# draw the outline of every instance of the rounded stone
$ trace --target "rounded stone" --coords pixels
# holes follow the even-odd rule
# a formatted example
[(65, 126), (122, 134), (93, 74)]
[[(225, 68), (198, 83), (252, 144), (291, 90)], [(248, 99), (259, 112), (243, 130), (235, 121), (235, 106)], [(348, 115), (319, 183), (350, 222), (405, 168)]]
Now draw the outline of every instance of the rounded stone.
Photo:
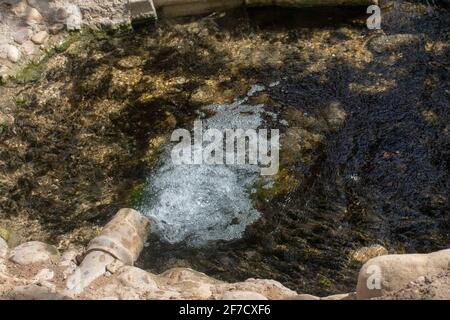
[(129, 266), (125, 266), (119, 271), (118, 279), (122, 285), (133, 288), (139, 294), (145, 294), (158, 289), (156, 282), (152, 278), (149, 273), (141, 269), (134, 267)]
[(34, 43), (38, 45), (42, 44), (46, 41), (48, 37), (48, 33), (45, 31), (40, 31), (33, 35), (31, 39)]
[(37, 9), (33, 8), (32, 8), (27, 11), (26, 22), (27, 24), (31, 26), (35, 24), (39, 24), (43, 22), (43, 18), (39, 11)]
[(14, 46), (11, 45), (8, 50), (8, 58), (11, 62), (16, 63), (20, 60), (21, 54), (19, 50), (19, 49)]
[(21, 28), (23, 29), (19, 29), (14, 35), (13, 38), (16, 43), (21, 44), (22, 44), (27, 41), (30, 37), (32, 33), (32, 32), (30, 29), (26, 28)]
[(421, 276), (434, 276), (447, 271), (449, 266), (450, 258), (450, 249), (426, 254), (408, 254), (386, 255), (373, 258), (364, 264), (359, 273), (356, 292), (358, 300), (381, 297), (387, 294), (401, 289)]
[(36, 241), (32, 241), (20, 245), (12, 250), (10, 256), (11, 261), (20, 265), (41, 264), (53, 262), (59, 260), (59, 253), (55, 247), (41, 242)]

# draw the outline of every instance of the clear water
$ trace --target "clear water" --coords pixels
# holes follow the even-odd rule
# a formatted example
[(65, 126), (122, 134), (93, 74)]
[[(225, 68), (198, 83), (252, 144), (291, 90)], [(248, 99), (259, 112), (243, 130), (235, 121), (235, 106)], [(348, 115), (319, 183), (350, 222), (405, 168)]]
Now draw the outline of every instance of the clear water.
[[(165, 150), (161, 167), (148, 178), (140, 211), (150, 218), (152, 222), (152, 232), (156, 234), (162, 239), (170, 243), (185, 242), (196, 247), (212, 240), (230, 240), (241, 237), (247, 226), (259, 218), (260, 214), (252, 205), (248, 195), (255, 180), (259, 176), (260, 168), (256, 165), (209, 165), (205, 164), (195, 165), (173, 165), (170, 155), (173, 145), (169, 145)], [(214, 111), (214, 115), (203, 121), (203, 131), (210, 128), (218, 129), (223, 132), (227, 129), (258, 129), (263, 123), (262, 115), (264, 111), (264, 105), (251, 106), (247, 104), (248, 96), (231, 104), (214, 104), (204, 108)], [(250, 96), (264, 89), (262, 86), (253, 86), (247, 95)]]

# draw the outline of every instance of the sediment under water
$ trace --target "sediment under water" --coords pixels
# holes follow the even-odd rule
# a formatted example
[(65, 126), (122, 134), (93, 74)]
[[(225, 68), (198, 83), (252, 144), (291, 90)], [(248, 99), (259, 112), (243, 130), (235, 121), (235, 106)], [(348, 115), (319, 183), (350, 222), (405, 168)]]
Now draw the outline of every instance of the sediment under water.
[[(249, 97), (245, 105), (264, 105), (264, 126), (279, 128), (281, 133), (280, 171), (269, 186), (257, 180), (257, 193), (247, 192), (239, 195), (240, 207), (251, 207), (260, 214), (256, 222), (248, 224), (240, 239), (207, 241), (206, 245), (194, 246), (188, 241), (198, 226), (191, 226), (188, 232), (160, 228), (160, 234), (152, 234), (137, 265), (160, 273), (171, 267), (187, 266), (227, 281), (240, 281), (250, 277), (275, 279), (297, 291), (322, 295), (353, 290), (360, 265), (351, 261), (352, 251), (367, 245), (382, 244), (392, 253), (427, 252), (445, 248), (449, 243), (449, 106), (450, 16), (447, 9), (435, 8), (430, 12), (426, 6), (404, 1), (396, 14), (383, 13), (382, 31), (367, 30), (364, 18), (354, 20), (347, 15), (320, 10), (320, 14), (305, 10), (253, 10), (192, 19), (175, 24), (162, 24), (145, 33), (99, 34), (75, 43), (49, 59), (45, 64), (22, 75), (10, 94), (0, 94), (1, 103), (14, 111), (15, 124), (0, 131), (0, 225), (22, 232), (23, 240), (43, 240), (66, 247), (72, 244), (86, 244), (119, 208), (132, 205), (127, 196), (136, 192), (152, 171), (167, 178), (168, 185), (176, 186), (171, 169), (165, 175), (154, 166), (153, 141), (159, 141), (176, 128), (189, 128), (202, 107), (214, 104), (231, 106), (236, 96), (244, 96), (252, 83), (266, 84), (266, 90)], [(169, 205), (159, 203), (165, 218), (172, 219)], [(243, 184), (224, 178), (234, 189), (244, 188)], [(223, 229), (235, 213), (230, 213), (227, 223), (211, 224)], [(276, 113), (280, 121), (272, 123), (270, 113)], [(206, 228), (200, 227), (199, 233), (212, 237)], [(160, 236), (169, 230), (171, 243)], [(268, 85), (275, 81), (280, 83), (275, 88)]]

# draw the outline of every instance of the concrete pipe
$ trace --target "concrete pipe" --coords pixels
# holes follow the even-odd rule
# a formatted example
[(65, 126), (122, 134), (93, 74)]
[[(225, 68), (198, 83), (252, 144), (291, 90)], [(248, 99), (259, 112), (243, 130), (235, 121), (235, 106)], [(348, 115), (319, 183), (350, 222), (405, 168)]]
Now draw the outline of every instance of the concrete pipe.
[(121, 209), (115, 216), (103, 229), (100, 235), (92, 240), (89, 244), (87, 251), (87, 253), (94, 251), (101, 251), (106, 252), (127, 265), (133, 265), (142, 250), (146, 240), (150, 231), (150, 224), (149, 220), (138, 212), (132, 209)]
[(91, 241), (80, 265), (68, 278), (66, 284), (66, 295), (79, 294), (94, 281), (106, 273), (108, 267), (115, 263), (122, 265), (133, 265), (142, 250), (150, 230), (150, 224), (149, 220), (133, 209), (121, 209), (114, 217), (103, 229), (100, 235)]

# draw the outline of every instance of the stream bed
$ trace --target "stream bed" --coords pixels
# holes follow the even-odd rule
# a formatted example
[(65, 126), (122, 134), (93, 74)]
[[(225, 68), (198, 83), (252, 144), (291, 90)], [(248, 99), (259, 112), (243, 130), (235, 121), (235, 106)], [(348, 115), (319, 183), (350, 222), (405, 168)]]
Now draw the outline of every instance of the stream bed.
[[(450, 67), (450, 12), (446, 9), (402, 0), (401, 5), (385, 9), (382, 30), (367, 30), (365, 8), (305, 10), (258, 8), (164, 22), (148, 30), (99, 31), (76, 34), (39, 63), (29, 65), (9, 83), (0, 87), (0, 112), (12, 114), (14, 123), (0, 126), (0, 227), (10, 230), (21, 241), (40, 240), (57, 244), (61, 248), (86, 244), (119, 208), (133, 206), (151, 218), (153, 230), (137, 265), (158, 273), (177, 266), (189, 267), (225, 281), (241, 281), (250, 277), (276, 279), (295, 291), (321, 295), (353, 291), (360, 264), (352, 259), (353, 252), (362, 247), (380, 243), (392, 253), (427, 252), (447, 248), (450, 243), (449, 173)], [(178, 128), (192, 129), (194, 121), (202, 119), (206, 126), (222, 128), (245, 127), (278, 129), (280, 133), (280, 167), (277, 174), (269, 179), (260, 176), (255, 167), (199, 166), (173, 166), (170, 161), (171, 133)]]

